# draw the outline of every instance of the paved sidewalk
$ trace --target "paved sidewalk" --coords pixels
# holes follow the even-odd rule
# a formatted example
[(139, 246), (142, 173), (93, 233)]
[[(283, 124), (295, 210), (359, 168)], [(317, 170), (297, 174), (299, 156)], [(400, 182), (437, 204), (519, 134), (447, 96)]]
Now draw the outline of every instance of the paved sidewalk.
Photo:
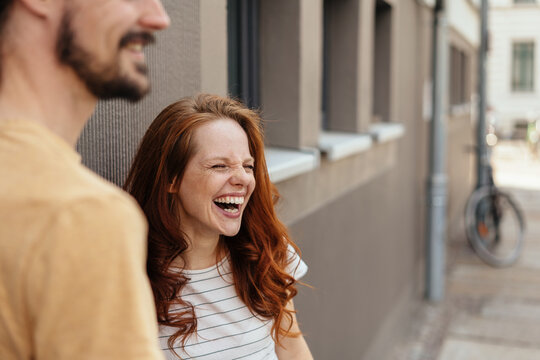
[(505, 142), (496, 147), (493, 154), (496, 182), (513, 194), (525, 214), (527, 231), (524, 252), (516, 265), (503, 269), (492, 268), (482, 263), (463, 241), (451, 244), (446, 299), (440, 305), (426, 304), (418, 309), (410, 342), (402, 345), (392, 355), (391, 360), (540, 360), (540, 159), (530, 156), (524, 143), (514, 142)]

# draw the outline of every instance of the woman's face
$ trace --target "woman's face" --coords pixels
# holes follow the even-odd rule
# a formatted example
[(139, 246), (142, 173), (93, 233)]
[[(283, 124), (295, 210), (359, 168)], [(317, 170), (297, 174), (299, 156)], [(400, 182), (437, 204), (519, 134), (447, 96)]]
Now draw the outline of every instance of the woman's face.
[(203, 124), (198, 127), (193, 133), (194, 149), (194, 155), (188, 162), (179, 188), (181, 228), (188, 236), (193, 236), (195, 241), (199, 236), (218, 236), (222, 234), (228, 236), (235, 236), (240, 229), (243, 213), (250, 197), (255, 187), (254, 168), (254, 160), (250, 152), (246, 133), (238, 123), (230, 119), (220, 119)]

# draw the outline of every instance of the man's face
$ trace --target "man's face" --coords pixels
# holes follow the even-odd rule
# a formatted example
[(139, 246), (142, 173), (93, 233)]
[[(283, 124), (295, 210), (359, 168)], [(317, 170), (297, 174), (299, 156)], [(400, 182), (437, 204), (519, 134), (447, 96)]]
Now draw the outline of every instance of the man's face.
[(91, 93), (100, 99), (123, 98), (134, 101), (143, 97), (149, 91), (149, 81), (147, 75), (147, 68), (142, 50), (144, 46), (154, 41), (153, 31), (168, 27), (169, 20), (159, 0), (72, 0), (67, 2), (63, 15), (57, 38), (57, 55), (60, 62), (72, 68)]

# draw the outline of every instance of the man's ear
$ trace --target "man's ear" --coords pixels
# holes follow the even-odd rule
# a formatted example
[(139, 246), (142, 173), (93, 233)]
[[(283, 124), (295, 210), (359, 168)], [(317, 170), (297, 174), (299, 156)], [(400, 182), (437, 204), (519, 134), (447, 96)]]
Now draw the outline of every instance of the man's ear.
[(59, 11), (63, 6), (61, 3), (65, 2), (62, 0), (15, 0), (18, 5), (24, 7), (28, 11), (39, 17), (46, 18), (44, 17), (49, 17), (53, 15), (55, 11)]

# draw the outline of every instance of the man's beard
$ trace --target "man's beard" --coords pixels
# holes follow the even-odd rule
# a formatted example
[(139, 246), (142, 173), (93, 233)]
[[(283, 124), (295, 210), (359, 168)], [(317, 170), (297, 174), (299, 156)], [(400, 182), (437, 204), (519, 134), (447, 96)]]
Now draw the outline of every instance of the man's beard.
[[(110, 64), (100, 64), (92, 60), (92, 55), (86, 50), (76, 43), (75, 34), (71, 26), (71, 19), (70, 15), (67, 11), (63, 17), (56, 44), (57, 56), (60, 62), (71, 67), (82, 81), (84, 82), (88, 90), (99, 99), (104, 99), (123, 98), (134, 102), (139, 100), (147, 94), (150, 87), (139, 84), (134, 80), (125, 75), (121, 74), (120, 64), (118, 56), (114, 57)], [(118, 50), (125, 46), (132, 38), (140, 38), (146, 43), (154, 43), (153, 35), (146, 33), (128, 33), (120, 41)], [(141, 75), (147, 75), (147, 68), (145, 64), (137, 64), (136, 69)]]

